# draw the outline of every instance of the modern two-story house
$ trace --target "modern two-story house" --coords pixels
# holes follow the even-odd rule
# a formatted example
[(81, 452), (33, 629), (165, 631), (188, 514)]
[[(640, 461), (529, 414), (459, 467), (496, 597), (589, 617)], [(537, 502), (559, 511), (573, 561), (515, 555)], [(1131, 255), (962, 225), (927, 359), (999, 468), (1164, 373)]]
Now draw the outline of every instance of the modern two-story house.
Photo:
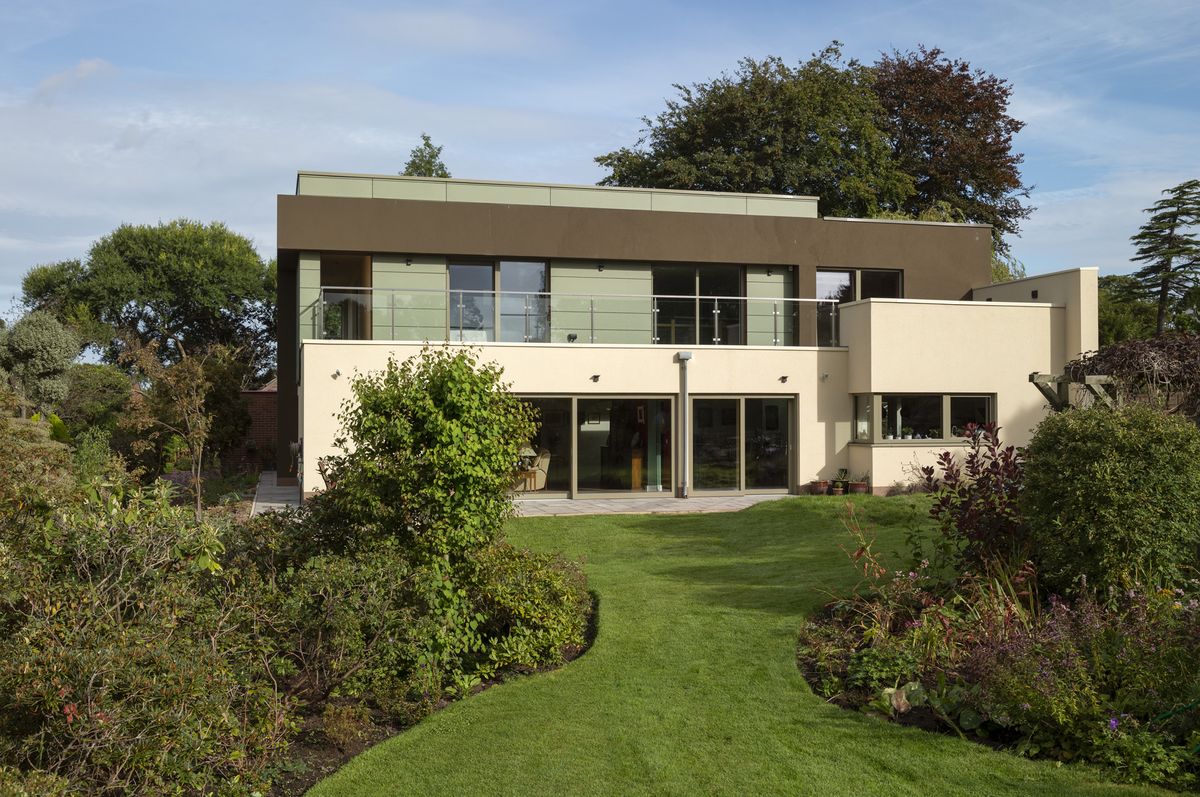
[(503, 368), (512, 390), (540, 409), (541, 432), (525, 446), (527, 475), (516, 488), (531, 496), (560, 497), (802, 491), (810, 481), (846, 470), (882, 494), (947, 448), (963, 444), (956, 434), (970, 422), (997, 421), (1008, 441), (1023, 444), (1046, 409), (1028, 374), (1060, 371), (1065, 362), (1097, 346), (1097, 270), (1075, 269), (996, 285), (990, 284), (991, 230), (981, 225), (819, 218), (815, 197), (722, 193), (300, 172), (295, 194), (278, 196), (280, 476), (297, 478), (305, 495), (322, 488), (318, 459), (333, 452), (339, 406), (349, 397), (351, 377), (417, 354), (425, 343), (469, 346)]

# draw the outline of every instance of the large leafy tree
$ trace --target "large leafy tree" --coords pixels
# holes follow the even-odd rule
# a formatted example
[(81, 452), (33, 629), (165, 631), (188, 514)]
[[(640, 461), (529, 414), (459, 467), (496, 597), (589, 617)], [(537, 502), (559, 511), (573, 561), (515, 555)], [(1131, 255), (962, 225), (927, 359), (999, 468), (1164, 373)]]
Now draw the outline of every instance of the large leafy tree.
[(891, 148), (882, 128), (886, 118), (873, 88), (873, 71), (853, 60), (844, 61), (837, 41), (795, 68), (776, 57), (742, 60), (736, 72), (690, 86), (677, 84), (678, 98), (668, 100), (666, 110), (653, 119), (644, 117), (645, 135), (634, 147), (625, 147), (595, 158), (609, 173), (600, 182), (605, 185), (770, 193), (819, 196), (821, 212), (826, 215), (873, 216), (883, 211), (900, 209), (913, 190), (912, 181), (892, 160)]
[(441, 159), (442, 147), (433, 144), (429, 135), (421, 132), (421, 144), (413, 149), (402, 173), (405, 176), (418, 176), (447, 178), (451, 176), (446, 166)]
[(66, 396), (68, 386), (67, 371), (80, 350), (77, 336), (49, 313), (34, 311), (19, 319), (10, 329), (0, 330), (0, 384), (6, 384), (17, 397), (23, 418), (28, 408), (44, 412), (56, 407)]
[(250, 376), (262, 376), (273, 367), (275, 264), (264, 264), (249, 240), (219, 223), (206, 224), (182, 219), (155, 225), (123, 225), (93, 245), (85, 261), (74, 260), (33, 268), (23, 280), (23, 299), (30, 308), (46, 310), (81, 332), (87, 345), (95, 347), (110, 362), (117, 361), (128, 338), (144, 346), (153, 344), (164, 363), (177, 362), (185, 353), (214, 343), (242, 349)]
[(1182, 302), (1200, 281), (1200, 180), (1189, 180), (1162, 192), (1165, 196), (1145, 211), (1152, 216), (1131, 239), (1137, 248), (1133, 260), (1145, 264), (1133, 275), (1142, 293), (1157, 302), (1156, 334), (1161, 335), (1166, 329), (1172, 305)]
[(997, 245), (1003, 248), (1002, 235), (1018, 232), (1020, 221), (1029, 216), (1033, 208), (1021, 202), (1029, 196), (1029, 188), (1023, 184), (1019, 168), (1024, 156), (1012, 151), (1013, 137), (1025, 124), (1007, 114), (1012, 88), (1006, 80), (972, 67), (965, 61), (946, 58), (940, 49), (921, 46), (916, 51), (884, 53), (874, 67), (874, 90), (886, 114), (884, 125), (897, 167), (914, 179), (914, 191), (902, 201), (902, 209), (914, 215), (943, 202), (957, 210), (965, 221), (992, 224)]

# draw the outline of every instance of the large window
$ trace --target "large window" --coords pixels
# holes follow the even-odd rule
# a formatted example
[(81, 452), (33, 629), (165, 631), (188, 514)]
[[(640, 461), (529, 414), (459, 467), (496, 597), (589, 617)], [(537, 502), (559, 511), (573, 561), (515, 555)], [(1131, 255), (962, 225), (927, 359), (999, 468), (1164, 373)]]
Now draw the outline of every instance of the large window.
[(537, 411), (539, 424), (538, 432), (521, 448), (518, 475), (514, 486), (517, 493), (566, 493), (570, 488), (572, 431), (571, 426), (571, 398), (526, 398), (525, 401)]
[(744, 416), (746, 463), (745, 469), (746, 489), (789, 489), (790, 418), (792, 403), (790, 399), (774, 398), (746, 398)]
[(671, 490), (671, 404), (668, 399), (577, 399), (577, 455), (578, 487), (580, 491), (607, 491), (658, 492)]
[(818, 305), (818, 346), (839, 345), (838, 307), (829, 302), (835, 302), (839, 305), (864, 299), (877, 298), (903, 298), (902, 271), (877, 269), (818, 269), (816, 276), (816, 299), (827, 301)]
[(745, 341), (745, 311), (743, 270), (740, 266), (720, 265), (655, 265), (652, 269), (652, 292), (657, 297), (673, 297), (656, 299), (655, 342), (670, 345), (742, 345)]
[(740, 450), (741, 436), (739, 432), (738, 416), (739, 402), (735, 399), (696, 399), (693, 403), (693, 457), (694, 469), (693, 484), (697, 490), (714, 489), (738, 490), (740, 479)]
[(451, 341), (488, 342), (495, 340), (495, 298), (494, 272), (492, 264), (468, 263), (451, 263), (449, 267), (450, 313), (449, 325)]
[(497, 263), (450, 263), (448, 268), (450, 297), (449, 319), (450, 339), (455, 341), (486, 342), (497, 340), (497, 323), (499, 330), (499, 340), (506, 342), (545, 342), (549, 340), (550, 327), (549, 310), (549, 270), (545, 261), (505, 261)]
[(792, 400), (785, 398), (695, 398), (692, 404), (692, 484), (697, 491), (712, 490), (785, 490), (789, 488), (790, 460), (790, 423)]
[(906, 394), (863, 394), (854, 396), (854, 441), (870, 443), (899, 440), (949, 440), (961, 437), (968, 423), (984, 424), (995, 420), (994, 399), (991, 395)]

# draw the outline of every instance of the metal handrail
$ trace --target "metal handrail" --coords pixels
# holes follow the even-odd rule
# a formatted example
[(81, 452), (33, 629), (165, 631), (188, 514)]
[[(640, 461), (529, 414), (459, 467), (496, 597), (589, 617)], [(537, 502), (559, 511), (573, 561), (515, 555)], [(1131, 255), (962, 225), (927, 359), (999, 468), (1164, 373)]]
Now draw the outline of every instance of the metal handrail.
[[(567, 337), (570, 343), (586, 332), (588, 342), (597, 343), (597, 314), (640, 312), (634, 309), (610, 309), (603, 306), (608, 301), (649, 302), (650, 324), (648, 343), (662, 343), (664, 329), (674, 339), (678, 323), (695, 338), (692, 345), (752, 345), (745, 327), (746, 319), (765, 317), (768, 313), (754, 309), (769, 304), (771, 325), (768, 338), (773, 346), (800, 345), (784, 342), (800, 331), (794, 327), (781, 329), (780, 316), (784, 316), (788, 325), (800, 318), (794, 314), (802, 305), (829, 306), (828, 332), (822, 335), (819, 327), (817, 345), (836, 345), (839, 337), (839, 301), (834, 299), (779, 297), (713, 296), (663, 294), (589, 294), (547, 291), (504, 291), (500, 290), (397, 288), (353, 286), (321, 286), (317, 319), (321, 337), (325, 336), (326, 306), (339, 304), (330, 297), (341, 295), (340, 301), (363, 301), (364, 308), (373, 305), (376, 292), (387, 292), (386, 302), (381, 296), (376, 306), (390, 315), (387, 322), (392, 341), (396, 339), (397, 314), (411, 308), (397, 307), (396, 296), (441, 296), (446, 298), (444, 334), (449, 341), (457, 330), (460, 340), (465, 330), (484, 330), (493, 335), (500, 334), (500, 322), (507, 318), (524, 317), (522, 340), (539, 342), (552, 332), (551, 317), (559, 313), (587, 312), (587, 326), (572, 324)], [(478, 327), (464, 327), (466, 300), (474, 296), (492, 302), (492, 321)], [(667, 330), (660, 321), (660, 304), (674, 301), (695, 305), (694, 323), (688, 324), (672, 311)], [(722, 302), (740, 303), (732, 313), (733, 321), (722, 327)], [(505, 311), (505, 300), (522, 299), (523, 311)], [(563, 299), (581, 302), (577, 308), (556, 306), (556, 302)], [(731, 344), (722, 335), (738, 327), (743, 328)], [(710, 313), (711, 328), (699, 318)], [(344, 331), (337, 331), (332, 335), (340, 338)], [(753, 334), (760, 335), (767, 331), (761, 329)]]
[(549, 298), (564, 297), (592, 299), (596, 298), (659, 299), (700, 300), (713, 299), (718, 300), (788, 302), (826, 304), (837, 304), (840, 300), (790, 297), (761, 297), (709, 295), (629, 294), (605, 293), (601, 294), (585, 294), (555, 291), (551, 292), (508, 291), (498, 290), (445, 289), (389, 288), (354, 286), (321, 286), (320, 291), (349, 291), (434, 294), (444, 295), (448, 293), (459, 294), (473, 294), (491, 296), (540, 296)]

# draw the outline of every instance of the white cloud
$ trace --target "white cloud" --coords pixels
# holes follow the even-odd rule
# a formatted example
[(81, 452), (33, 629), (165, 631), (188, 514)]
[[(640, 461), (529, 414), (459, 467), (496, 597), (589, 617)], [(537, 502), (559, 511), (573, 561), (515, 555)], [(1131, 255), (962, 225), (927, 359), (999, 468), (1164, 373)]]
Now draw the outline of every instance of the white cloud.
[(40, 102), (46, 102), (50, 100), (61, 91), (81, 83), (96, 76), (115, 72), (115, 66), (101, 58), (82, 59), (71, 68), (52, 74), (40, 81), (34, 93), (34, 100)]

